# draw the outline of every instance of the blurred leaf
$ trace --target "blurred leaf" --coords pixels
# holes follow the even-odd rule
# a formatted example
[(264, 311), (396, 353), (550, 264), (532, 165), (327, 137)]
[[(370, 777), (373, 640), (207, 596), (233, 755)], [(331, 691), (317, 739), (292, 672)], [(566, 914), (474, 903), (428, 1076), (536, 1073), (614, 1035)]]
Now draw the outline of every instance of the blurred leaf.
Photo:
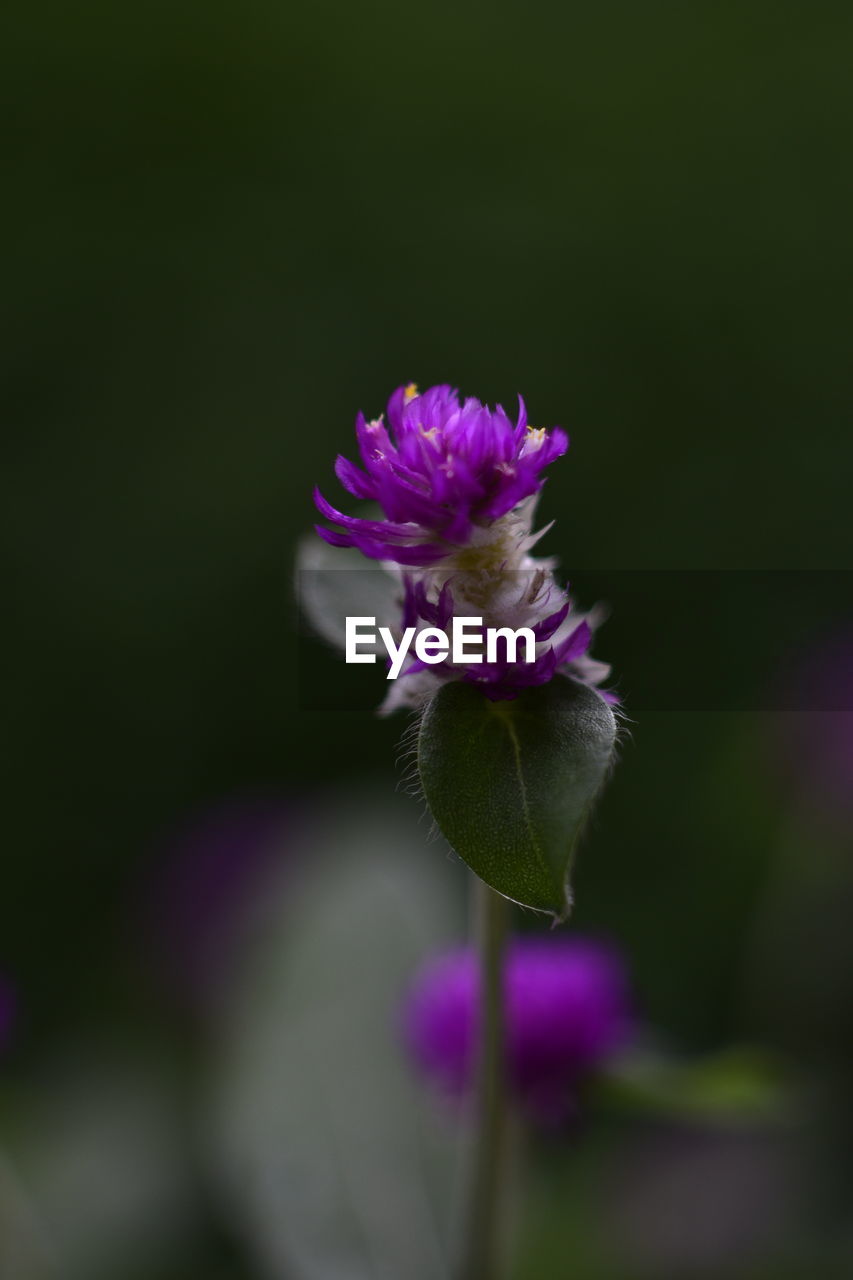
[[(297, 556), (297, 595), (301, 610), (317, 634), (336, 648), (343, 650), (345, 643), (345, 625), (347, 617), (368, 616), (376, 618), (377, 626), (388, 626), (396, 629), (399, 624), (400, 610), (395, 598), (402, 593), (393, 573), (367, 561), (360, 552), (347, 548), (334, 548), (322, 542), (318, 536), (308, 536), (301, 542)], [(385, 653), (378, 636), (373, 646), (363, 641), (358, 648), (361, 653)]]
[(620, 1108), (713, 1120), (783, 1117), (789, 1096), (778, 1065), (768, 1055), (746, 1048), (735, 1048), (724, 1052), (685, 1063), (647, 1053), (626, 1057), (613, 1065), (608, 1073), (599, 1078), (598, 1093), (606, 1100), (615, 1102)]
[(480, 878), (508, 898), (561, 919), (567, 916), (571, 902), (568, 880), (573, 852), (582, 827), (610, 766), (617, 734), (613, 712), (595, 691), (560, 675), (546, 685), (525, 691), (513, 701), (491, 702), (475, 687), (462, 683), (447, 684), (431, 701), (423, 715), (418, 746), (418, 765), (423, 788), (433, 816), (450, 844)]
[(438, 1122), (406, 1062), (399, 1040), (400, 1012), (406, 986), (422, 957), (451, 936), (454, 914), (444, 895), (439, 863), (413, 856), (419, 842), (405, 803), (398, 822), (393, 798), (384, 792), (354, 813), (336, 794), (327, 798), (334, 829), (312, 837), (313, 875), (294, 896), (293, 888), (270, 914), (268, 939), (245, 976), (242, 993), (223, 1029), (222, 1061), (210, 1111), (213, 1155), (224, 1197), (263, 1276), (315, 1280), (439, 1280), (444, 1275), (456, 1142), (452, 1127)]

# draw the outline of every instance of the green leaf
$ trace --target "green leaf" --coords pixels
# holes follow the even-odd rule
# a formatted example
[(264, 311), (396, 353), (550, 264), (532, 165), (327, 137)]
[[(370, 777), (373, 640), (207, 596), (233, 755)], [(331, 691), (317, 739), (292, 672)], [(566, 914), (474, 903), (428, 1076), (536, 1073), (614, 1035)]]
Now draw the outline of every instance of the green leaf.
[(766, 1053), (746, 1046), (736, 1046), (722, 1052), (690, 1061), (681, 1061), (643, 1050), (615, 1061), (598, 1077), (596, 1091), (599, 1097), (629, 1111), (649, 1112), (709, 1122), (784, 1118), (789, 1094), (780, 1064)]
[(568, 880), (573, 851), (591, 805), (607, 774), (615, 747), (616, 725), (612, 711), (595, 690), (560, 675), (547, 684), (528, 690), (512, 701), (492, 702), (470, 683), (447, 683), (427, 706), (421, 724), (418, 746), (418, 766), (426, 800), (443, 835), (472, 871), (498, 892), (521, 904), (565, 920), (571, 904)]

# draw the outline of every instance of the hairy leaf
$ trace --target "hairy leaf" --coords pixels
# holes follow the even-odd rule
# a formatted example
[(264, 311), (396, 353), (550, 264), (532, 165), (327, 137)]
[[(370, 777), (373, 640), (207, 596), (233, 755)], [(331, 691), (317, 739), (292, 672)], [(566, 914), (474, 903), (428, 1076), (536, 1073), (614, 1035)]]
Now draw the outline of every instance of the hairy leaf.
[(509, 899), (564, 920), (571, 902), (568, 881), (573, 851), (590, 807), (607, 774), (615, 746), (616, 726), (612, 710), (593, 689), (560, 675), (547, 684), (526, 691), (513, 701), (491, 702), (474, 686), (460, 682), (445, 685), (425, 709), (419, 735), (418, 766), (424, 791), (435, 820), (449, 843), (479, 877)]

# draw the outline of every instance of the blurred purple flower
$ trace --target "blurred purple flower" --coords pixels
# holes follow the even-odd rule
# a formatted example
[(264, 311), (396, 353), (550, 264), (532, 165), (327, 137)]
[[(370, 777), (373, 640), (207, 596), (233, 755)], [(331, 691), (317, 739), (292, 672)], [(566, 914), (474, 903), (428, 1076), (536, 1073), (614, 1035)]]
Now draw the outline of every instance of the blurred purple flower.
[(172, 993), (199, 1009), (217, 1001), (265, 888), (281, 864), (284, 840), (293, 819), (292, 809), (278, 795), (259, 793), (233, 796), (219, 801), (182, 824), (165, 838), (143, 891), (143, 913), (146, 950)]
[[(574, 1110), (577, 1087), (582, 1078), (628, 1042), (633, 1025), (627, 970), (621, 957), (612, 947), (586, 939), (551, 940), (517, 939), (509, 946), (504, 973), (508, 1070), (512, 1093), (533, 1118), (555, 1124), (569, 1117)], [(451, 1098), (464, 1098), (472, 1088), (476, 1062), (479, 976), (478, 962), (471, 948), (461, 948), (431, 959), (416, 977), (407, 998), (404, 1014), (405, 1042), (414, 1062)]]
[(4, 1051), (10, 1043), (17, 1010), (17, 998), (15, 990), (11, 982), (7, 977), (0, 973), (0, 1052)]

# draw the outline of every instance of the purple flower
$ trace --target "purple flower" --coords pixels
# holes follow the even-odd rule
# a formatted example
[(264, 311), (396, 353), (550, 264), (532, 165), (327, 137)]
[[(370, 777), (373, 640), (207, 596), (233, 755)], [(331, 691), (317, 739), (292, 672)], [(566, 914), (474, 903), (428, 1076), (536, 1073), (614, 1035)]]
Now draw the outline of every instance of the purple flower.
[(10, 980), (0, 973), (0, 1053), (7, 1048), (10, 1042), (17, 1011), (17, 999), (15, 990)]
[(386, 520), (373, 520), (348, 516), (335, 508), (316, 489), (315, 502), (321, 513), (338, 531), (317, 526), (317, 533), (332, 545), (356, 548), (370, 558), (420, 566), (435, 563), (472, 542), (477, 530), (494, 523), (542, 488), (544, 468), (568, 449), (568, 438), (560, 428), (534, 429), (528, 426), (524, 403), (519, 396), (519, 417), (514, 424), (500, 405), (493, 411), (472, 397), (460, 402), (457, 392), (447, 385), (438, 385), (419, 395), (414, 383), (396, 390), (387, 404), (387, 427), (381, 417), (368, 423), (360, 412), (356, 420), (356, 433), (364, 471), (340, 455), (334, 468), (341, 483), (353, 496), (379, 503)]
[[(600, 943), (575, 938), (566, 940), (518, 939), (509, 946), (504, 975), (508, 1071), (512, 1092), (528, 1113), (544, 1122), (559, 1122), (573, 1113), (578, 1082), (628, 1041), (632, 1026), (627, 974), (623, 961), (613, 949)], [(463, 1100), (472, 1088), (476, 1061), (479, 1007), (479, 967), (471, 948), (461, 948), (430, 960), (417, 976), (408, 994), (404, 1015), (404, 1038), (414, 1062), (449, 1097)]]
[(147, 866), (140, 894), (142, 941), (147, 959), (172, 995), (201, 1013), (216, 1005), (227, 985), (240, 946), (251, 932), (255, 914), (273, 877), (280, 874), (286, 862), (295, 814), (290, 804), (277, 794), (260, 791), (228, 796), (188, 818), (167, 833)]
[[(401, 675), (409, 678), (424, 673), (428, 679), (460, 679), (477, 685), (491, 700), (513, 699), (524, 688), (547, 683), (561, 669), (593, 685), (608, 674), (610, 668), (587, 657), (594, 619), (574, 613), (569, 599), (544, 570), (531, 567), (527, 569), (503, 572), (496, 581), (495, 575), (484, 584), (481, 574), (461, 571), (435, 584), (436, 601), (429, 601), (429, 584), (404, 573), (403, 627), (433, 625), (444, 628), (454, 616), (472, 616), (475, 609), (488, 609), (478, 641), (471, 646), (481, 652), (481, 661), (460, 666), (449, 660), (429, 667), (416, 659), (410, 660)], [(505, 637), (499, 641), (495, 662), (482, 659), (486, 646), (486, 629), (491, 625), (497, 628), (530, 628), (537, 643), (533, 662), (522, 662), (510, 654)], [(606, 692), (601, 695), (610, 702), (616, 699)]]
[[(525, 688), (546, 683), (560, 672), (595, 687), (608, 677), (610, 667), (588, 656), (592, 633), (600, 617), (579, 613), (553, 574), (554, 561), (534, 559), (530, 552), (545, 530), (533, 533), (535, 509), (547, 465), (566, 452), (569, 440), (561, 428), (535, 429), (528, 425), (523, 400), (514, 423), (500, 405), (492, 410), (471, 397), (461, 402), (456, 391), (444, 384), (419, 394), (414, 384), (396, 390), (388, 402), (387, 416), (368, 423), (360, 413), (355, 425), (363, 469), (339, 455), (335, 473), (351, 495), (379, 506), (374, 516), (351, 516), (333, 507), (317, 489), (315, 505), (334, 528), (316, 526), (319, 535), (334, 548), (353, 549), (381, 565), (396, 596), (396, 638), (408, 628), (445, 627), (452, 618), (481, 618), (483, 630), (529, 628), (536, 643), (532, 662), (503, 646), (490, 661), (453, 662), (425, 663), (411, 654), (385, 700), (382, 712), (422, 706), (444, 681), (463, 680), (476, 684), (491, 700), (514, 698)], [(328, 635), (327, 618), (319, 618), (318, 629)], [(615, 702), (613, 694), (601, 692), (606, 701)]]

